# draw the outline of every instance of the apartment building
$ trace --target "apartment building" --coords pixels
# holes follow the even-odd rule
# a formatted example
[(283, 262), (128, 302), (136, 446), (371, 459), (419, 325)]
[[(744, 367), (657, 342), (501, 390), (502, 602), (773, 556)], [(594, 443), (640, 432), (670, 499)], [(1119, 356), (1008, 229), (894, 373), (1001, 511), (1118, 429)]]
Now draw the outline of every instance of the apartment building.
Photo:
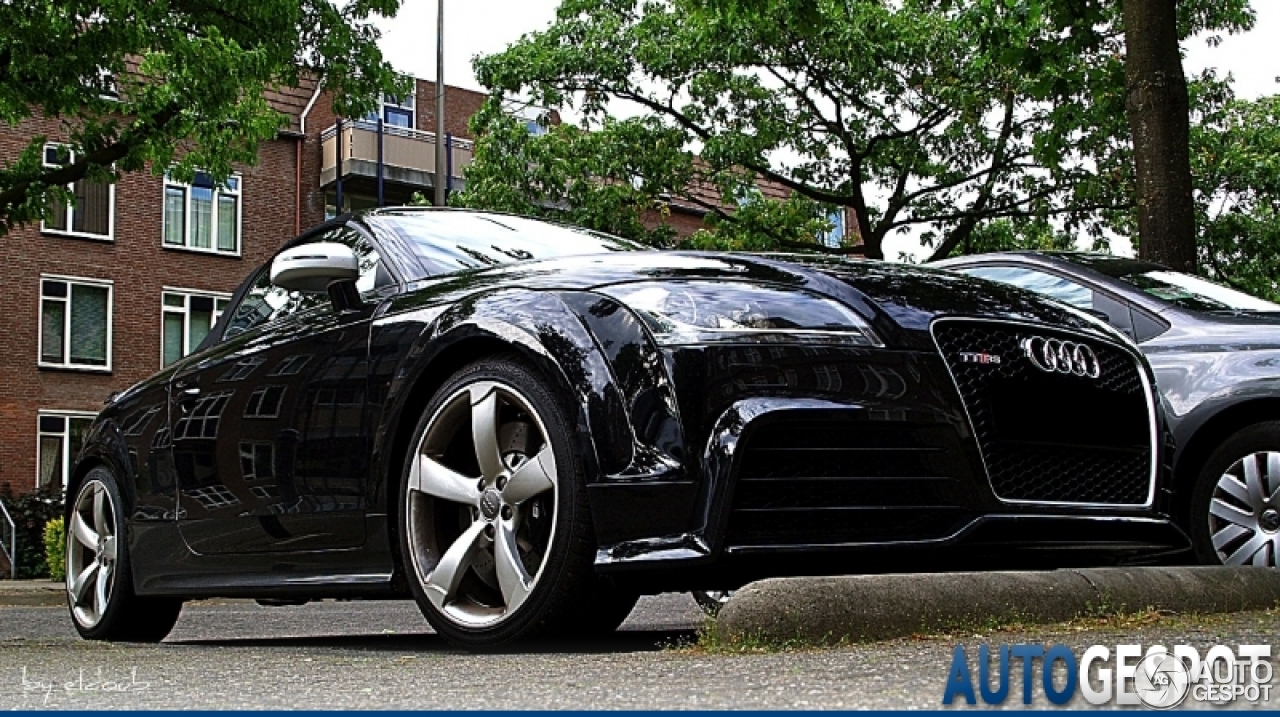
[[(289, 121), (274, 139), (261, 144), (257, 163), (239, 168), (221, 188), (201, 173), (189, 185), (149, 172), (124, 175), (115, 185), (81, 180), (74, 185), (75, 205), (55, 207), (50, 220), (22, 227), (0, 239), (0, 264), (8, 298), (0, 325), (0, 493), (63, 484), (87, 427), (107, 396), (150, 375), (196, 347), (224, 309), (239, 282), (290, 237), (338, 212), (375, 205), (378, 194), (378, 118), (382, 118), (383, 201), (388, 204), (406, 202), (415, 191), (430, 195), (434, 186), (435, 151), (439, 145), (450, 151), (450, 187), (462, 188), (461, 172), (472, 156), (467, 122), (486, 97), (481, 93), (450, 87), (446, 93), (446, 138), (438, 144), (434, 131), (435, 85), (418, 80), (411, 98), (388, 98), (370, 118), (338, 120), (328, 94), (312, 82), (270, 93), (269, 100)], [(34, 136), (46, 135), (45, 160), (52, 164), (69, 161), (65, 129), (58, 120), (36, 119), (0, 129), (0, 159), (15, 159)]]

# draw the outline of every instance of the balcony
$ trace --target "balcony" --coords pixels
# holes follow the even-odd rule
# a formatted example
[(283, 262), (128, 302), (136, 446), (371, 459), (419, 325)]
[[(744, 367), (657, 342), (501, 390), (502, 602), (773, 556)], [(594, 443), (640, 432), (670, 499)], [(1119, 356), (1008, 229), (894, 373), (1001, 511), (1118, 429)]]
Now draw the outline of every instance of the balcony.
[[(378, 130), (375, 122), (346, 120), (342, 122), (340, 137), (337, 125), (331, 126), (321, 134), (322, 161), (320, 179), (321, 187), (331, 187), (339, 178), (338, 158), (341, 147), (341, 176), (346, 191), (370, 192), (376, 184), (378, 149)], [(383, 125), (383, 176), (385, 188), (392, 200), (402, 197), (401, 201), (414, 191), (433, 189), (437, 143), (435, 133), (413, 129)], [(449, 144), (450, 188), (455, 191), (463, 188), (462, 169), (472, 161), (473, 145), (472, 141), (453, 138)]]

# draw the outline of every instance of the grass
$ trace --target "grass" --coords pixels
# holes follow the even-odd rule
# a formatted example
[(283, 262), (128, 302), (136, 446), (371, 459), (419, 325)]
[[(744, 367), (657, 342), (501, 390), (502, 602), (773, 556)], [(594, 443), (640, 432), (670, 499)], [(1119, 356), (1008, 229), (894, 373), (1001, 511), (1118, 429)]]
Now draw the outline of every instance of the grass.
[[(1129, 632), (1156, 627), (1176, 629), (1193, 629), (1217, 626), (1240, 618), (1241, 613), (1182, 614), (1148, 608), (1133, 611), (1122, 605), (1112, 605), (1105, 601), (1081, 615), (1065, 622), (1043, 623), (1016, 614), (936, 628), (922, 627), (920, 631), (904, 637), (887, 640), (857, 640), (845, 637), (833, 641), (830, 634), (817, 640), (798, 635), (783, 640), (761, 634), (731, 636), (718, 629), (714, 619), (708, 619), (693, 638), (665, 645), (664, 649), (678, 653), (694, 655), (754, 655), (805, 652), (903, 640), (922, 641), (947, 641), (985, 637), (989, 635), (1032, 632), (1044, 635), (1065, 635), (1096, 631)], [(1260, 620), (1270, 620), (1280, 616), (1280, 602), (1275, 608), (1252, 612)]]

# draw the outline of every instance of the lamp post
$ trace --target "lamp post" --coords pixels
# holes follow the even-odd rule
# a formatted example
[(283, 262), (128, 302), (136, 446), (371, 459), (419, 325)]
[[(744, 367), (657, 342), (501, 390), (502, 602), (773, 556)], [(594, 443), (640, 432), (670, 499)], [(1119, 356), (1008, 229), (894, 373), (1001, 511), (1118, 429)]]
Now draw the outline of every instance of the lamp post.
[(445, 98), (444, 65), (444, 0), (439, 0), (438, 5), (437, 51), (436, 96), (435, 165), (433, 181), (434, 189), (434, 206), (445, 207), (447, 199), (446, 190), (448, 184), (446, 154), (450, 149), (444, 144), (445, 132)]

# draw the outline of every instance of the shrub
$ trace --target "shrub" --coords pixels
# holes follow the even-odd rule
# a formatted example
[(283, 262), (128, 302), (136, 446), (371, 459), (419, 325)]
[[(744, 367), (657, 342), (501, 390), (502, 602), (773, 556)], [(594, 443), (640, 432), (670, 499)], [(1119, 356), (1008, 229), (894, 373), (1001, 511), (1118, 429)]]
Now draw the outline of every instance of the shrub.
[(64, 520), (61, 516), (47, 522), (44, 529), (44, 536), (45, 558), (50, 578), (55, 581), (65, 581), (66, 557), (66, 537)]
[(17, 537), (17, 579), (49, 577), (45, 554), (44, 539), (45, 526), (52, 518), (62, 518), (64, 502), (62, 489), (43, 488), (38, 491), (16, 495), (12, 494), (1, 496), (16, 525)]

